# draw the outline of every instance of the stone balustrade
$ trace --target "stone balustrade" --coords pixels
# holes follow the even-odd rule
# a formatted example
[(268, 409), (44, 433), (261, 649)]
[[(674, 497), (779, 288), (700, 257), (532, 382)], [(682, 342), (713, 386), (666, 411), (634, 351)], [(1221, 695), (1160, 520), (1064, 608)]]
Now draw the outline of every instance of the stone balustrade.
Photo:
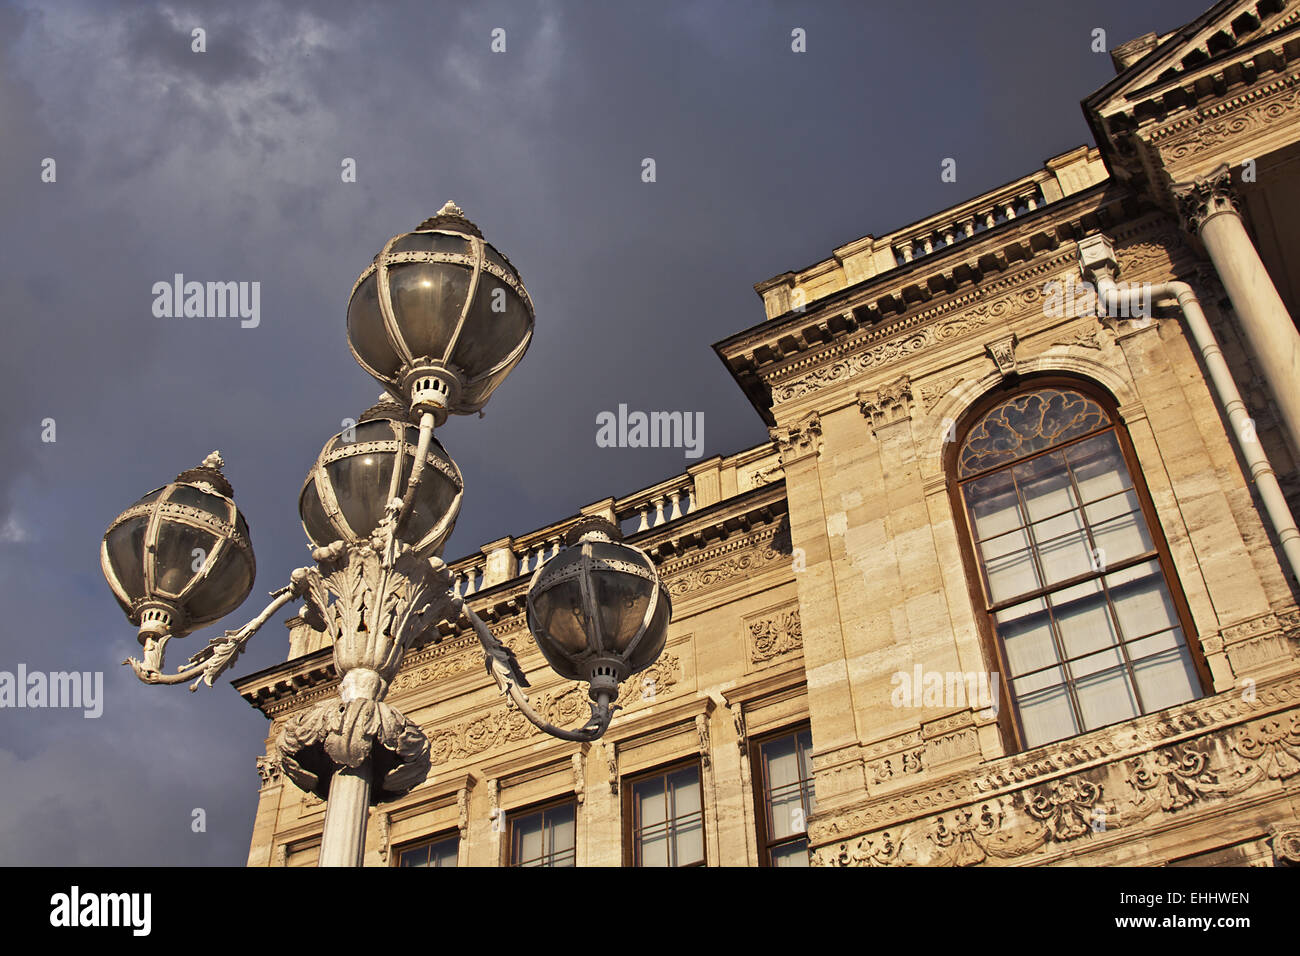
[(1018, 182), (1008, 193), (996, 195), (991, 201), (985, 196), (985, 204), (969, 210), (963, 209), (957, 218), (937, 224), (926, 222), (920, 231), (913, 231), (889, 238), (897, 266), (904, 265), (922, 257), (947, 248), (973, 236), (1036, 210), (1046, 203), (1040, 183), (1032, 182), (1027, 185)]
[(580, 515), (595, 514), (617, 523), (627, 538), (664, 526), (694, 513), (700, 509), (782, 478), (777, 451), (769, 442), (727, 457), (717, 456), (699, 462), (686, 471), (619, 499), (609, 498), (582, 508), (578, 513), (516, 537), (505, 537), (486, 544), (476, 553), (448, 562), (453, 578), (453, 591), (464, 598), (534, 572), (562, 549), (564, 534)]

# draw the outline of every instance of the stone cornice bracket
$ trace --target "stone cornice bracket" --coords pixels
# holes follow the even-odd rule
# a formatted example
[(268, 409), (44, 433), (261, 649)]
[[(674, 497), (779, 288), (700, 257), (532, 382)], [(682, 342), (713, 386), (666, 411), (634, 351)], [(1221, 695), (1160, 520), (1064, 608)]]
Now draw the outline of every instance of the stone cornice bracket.
[(491, 820), (493, 834), (499, 836), (504, 830), (504, 815), (500, 805), (500, 784), (499, 779), (494, 777), (487, 780), (487, 789), (489, 805), (489, 819)]
[(458, 788), (457, 796), (458, 822), (457, 826), (461, 841), (467, 840), (469, 835), (469, 787)]
[(819, 413), (813, 412), (797, 425), (786, 427), (774, 427), (768, 430), (771, 438), (777, 445), (782, 466), (810, 455), (820, 455), (822, 448), (822, 429)]
[(575, 799), (578, 804), (583, 804), (585, 800), (585, 777), (586, 753), (589, 745), (583, 744), (576, 753), (571, 754), (571, 760)]
[(696, 729), (699, 740), (701, 765), (707, 769), (711, 764), (711, 740), (707, 713), (696, 715), (695, 720)]
[(608, 781), (611, 793), (615, 795), (619, 794), (619, 775), (617, 749), (613, 742), (605, 741), (603, 745), (605, 749), (608, 777)]
[(859, 391), (856, 397), (860, 410), (870, 423), (874, 434), (877, 429), (909, 419), (912, 411), (913, 399), (909, 376), (903, 375), (893, 382), (874, 391)]
[(375, 814), (378, 827), (378, 856), (387, 865), (391, 844), (390, 832), (391, 826), (391, 815), (387, 812), (379, 812)]
[(1017, 375), (1015, 350), (1018, 343), (1018, 337), (1014, 334), (986, 343), (986, 350), (1004, 379)]
[(1222, 164), (1211, 172), (1190, 182), (1172, 184), (1170, 188), (1183, 226), (1191, 235), (1197, 235), (1208, 219), (1215, 215), (1228, 212), (1240, 214), (1240, 196), (1232, 183), (1230, 166)]

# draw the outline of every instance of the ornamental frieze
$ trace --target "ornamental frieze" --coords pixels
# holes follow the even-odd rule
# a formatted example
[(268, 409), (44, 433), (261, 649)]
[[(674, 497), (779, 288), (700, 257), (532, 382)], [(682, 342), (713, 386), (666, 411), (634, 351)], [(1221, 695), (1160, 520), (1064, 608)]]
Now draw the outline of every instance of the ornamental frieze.
[[(1073, 768), (1106, 762), (1156, 746), (1178, 743), (1175, 739), (1261, 716), (1261, 712), (1296, 706), (1300, 701), (1300, 680), (1294, 679), (1255, 687), (1255, 696), (1248, 701), (1237, 691), (1190, 703), (1176, 712), (1139, 718), (1130, 728), (1104, 736), (1093, 736), (1076, 745), (1061, 745), (1030, 757), (1006, 758), (996, 770), (973, 779), (965, 773), (956, 778), (941, 779), (927, 789), (906, 793), (825, 819), (811, 821), (809, 831), (813, 843), (835, 840), (893, 824), (899, 820), (992, 794)], [(869, 761), (912, 742), (912, 736), (906, 736), (871, 746), (863, 753)]]
[(790, 565), (792, 560), (788, 524), (783, 520), (780, 525), (741, 541), (744, 546), (723, 558), (702, 563), (661, 567), (660, 572), (671, 596), (676, 597), (702, 590), (782, 564)]
[[(1293, 87), (1300, 77), (1293, 75), (1262, 88), (1203, 111), (1175, 126), (1155, 131), (1150, 138), (1164, 163), (1176, 163), (1191, 156), (1216, 150), (1234, 138), (1275, 124), (1300, 107), (1300, 90)], [(1190, 132), (1180, 133), (1181, 128), (1189, 123), (1194, 125)]]
[(1042, 291), (1036, 283), (996, 299), (975, 305), (953, 318), (928, 325), (859, 353), (812, 370), (800, 377), (786, 382), (775, 382), (765, 378), (771, 386), (774, 404), (785, 403), (836, 382), (847, 380), (871, 368), (911, 357), (933, 346), (960, 338), (1008, 315), (1028, 310), (1042, 299)]
[[(473, 756), (495, 748), (545, 734), (516, 709), (508, 706), (498, 708), (484, 715), (441, 727), (426, 727), (431, 760), (434, 765)], [(618, 705), (625, 713), (670, 692), (679, 680), (679, 659), (666, 651), (650, 668), (628, 679), (620, 687)], [(530, 695), (531, 703), (546, 721), (562, 726), (582, 722), (590, 717), (589, 697), (583, 687), (575, 685), (558, 693)]]
[[(1212, 737), (1176, 744), (943, 811), (938, 815), (900, 822), (898, 801), (887, 808), (895, 813), (883, 831), (865, 833), (818, 848), (813, 859), (817, 866), (971, 866), (1000, 860), (1026, 862), (1025, 857), (1049, 855), (1062, 845), (1085, 844), (1110, 833), (1186, 812), (1189, 808), (1206, 807), (1271, 783), (1285, 785), (1300, 775), (1300, 710), (1216, 731)], [(813, 840), (824, 839), (832, 828), (814, 826)], [(856, 814), (861, 827), (869, 814)]]

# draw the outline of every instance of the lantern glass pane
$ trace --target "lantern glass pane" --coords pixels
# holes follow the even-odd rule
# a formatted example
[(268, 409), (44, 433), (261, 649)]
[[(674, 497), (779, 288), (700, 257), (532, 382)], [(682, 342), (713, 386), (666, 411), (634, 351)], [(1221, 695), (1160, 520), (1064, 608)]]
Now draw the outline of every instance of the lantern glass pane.
[(191, 486), (179, 484), (174, 486), (169, 496), (168, 500), (175, 503), (199, 509), (225, 522), (229, 522), (231, 506), (227, 499), (210, 494)]
[[(423, 539), (447, 514), (458, 491), (457, 487), (445, 474), (431, 463), (427, 462), (402, 537), (413, 544)], [(408, 455), (406, 460), (408, 469), (413, 465), (413, 455)]]
[(470, 254), (469, 242), (462, 237), (438, 233), (413, 233), (402, 236), (392, 246), (390, 253), (409, 252), (430, 252), (464, 254)]
[(443, 263), (408, 263), (393, 266), (390, 271), (390, 287), (393, 312), (401, 334), (412, 355), (440, 359), (444, 357), (448, 344), (460, 321), (460, 315), (467, 297), (471, 273), (466, 266)]
[(143, 567), (144, 540), (150, 516), (145, 514), (130, 519), (112, 530), (107, 537), (107, 548), (110, 565), (127, 595), (132, 599), (143, 597), (145, 590)]
[(538, 595), (533, 601), (541, 630), (561, 649), (569, 655), (579, 655), (586, 651), (588, 646), (586, 617), (579, 580), (574, 578), (559, 583)]
[(489, 244), (485, 244), (484, 250), (486, 259), (504, 270), (518, 281), (520, 278), (517, 272), (511, 264), (494, 248)]
[(375, 528), (382, 517), (389, 490), (395, 456), (390, 452), (369, 452), (348, 457), (329, 463), (325, 469), (344, 519), (357, 537), (367, 537)]
[(597, 571), (592, 574), (597, 604), (601, 618), (604, 644), (607, 650), (623, 653), (641, 628), (653, 593), (654, 583), (631, 574), (612, 571)]
[(197, 584), (186, 600), (186, 608), (193, 621), (206, 621), (218, 619), (236, 608), (250, 592), (252, 585), (252, 568), (243, 551), (232, 545), (227, 545), (222, 552), (213, 571), (202, 581)]
[(671, 610), (669, 601), (665, 593), (661, 591), (655, 612), (645, 634), (632, 650), (628, 658), (629, 665), (633, 673), (638, 672), (650, 666), (660, 657), (666, 643), (669, 619)]
[(155, 551), (155, 590), (164, 597), (176, 597), (203, 566), (215, 545), (218, 538), (210, 532), (171, 520), (163, 520), (159, 526), (157, 543)]
[(324, 546), (339, 538), (339, 535), (328, 518), (319, 497), (316, 486), (316, 482), (312, 481), (304, 488), (300, 500), (300, 513), (304, 527), (310, 539), (319, 546)]
[(379, 305), (376, 274), (372, 273), (358, 287), (349, 304), (347, 316), (348, 338), (357, 353), (367, 365), (382, 375), (394, 376), (400, 367), (401, 361), (388, 339)]
[(345, 448), (351, 444), (388, 440), (395, 441), (396, 437), (390, 421), (386, 419), (374, 419), (357, 424), (353, 430), (354, 436), (352, 441), (346, 441), (347, 431), (342, 432), (336, 437), (330, 450)]
[(507, 358), (529, 333), (530, 318), (522, 299), (506, 284), (485, 271), (481, 276), (474, 303), (466, 319), (466, 326), (457, 342), (452, 361), (472, 378), (485, 373)]

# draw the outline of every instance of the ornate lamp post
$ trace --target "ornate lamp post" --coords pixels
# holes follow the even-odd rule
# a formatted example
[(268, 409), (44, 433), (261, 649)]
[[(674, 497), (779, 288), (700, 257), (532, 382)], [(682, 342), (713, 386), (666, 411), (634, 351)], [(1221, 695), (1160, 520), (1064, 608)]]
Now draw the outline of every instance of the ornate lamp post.
[(578, 730), (556, 728), (536, 714), (522, 688), (529, 685), (515, 658), (455, 592), (441, 552), (459, 513), (464, 486), (459, 469), (432, 434), (451, 414), (477, 413), (523, 356), (533, 336), (534, 309), (517, 271), (450, 202), (414, 231), (391, 239), (354, 285), (347, 316), (349, 347), (357, 360), (388, 392), (354, 427), (328, 440), (303, 485), (298, 506), (315, 565), (297, 569), (262, 612), (242, 627), (214, 638), (175, 673), (164, 672), (166, 643), (225, 616), (248, 596), (256, 573), (251, 543), (217, 453), (133, 505), (111, 523), (100, 551), (104, 574), (144, 646), (143, 659), (126, 661), (147, 684), (213, 683), (233, 662), (255, 632), (286, 603), (302, 598), (301, 618), (331, 638), (339, 698), (320, 702), (287, 723), (275, 745), (287, 778), (327, 800), (320, 866), (361, 865), (369, 806), (405, 794), (424, 780), (431, 765), (424, 731), (383, 700), (409, 646), (439, 621), (466, 618), (483, 646), (487, 668), (503, 692), (536, 725), (556, 737), (578, 741), (596, 740), (608, 728), (620, 682), (652, 665), (663, 650), (672, 607), (651, 558), (623, 542), (614, 524), (584, 518), (569, 532), (567, 548), (534, 572), (528, 594), (528, 623), (545, 658), (561, 676), (590, 684), (591, 719)]

